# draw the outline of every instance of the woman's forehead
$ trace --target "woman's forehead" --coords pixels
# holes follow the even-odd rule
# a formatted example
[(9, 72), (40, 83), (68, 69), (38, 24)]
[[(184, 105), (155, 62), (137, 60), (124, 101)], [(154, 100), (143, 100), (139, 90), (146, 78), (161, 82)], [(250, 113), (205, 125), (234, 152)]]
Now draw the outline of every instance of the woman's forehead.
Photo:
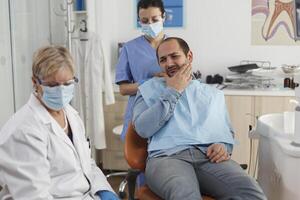
[(140, 18), (147, 17), (152, 17), (161, 16), (162, 14), (161, 10), (159, 9), (161, 8), (155, 7), (151, 7), (144, 9), (145, 8), (140, 8), (139, 12), (139, 16)]
[(43, 80), (46, 81), (57, 81), (55, 82), (67, 81), (73, 78), (74, 76), (71, 69), (68, 67), (61, 67), (63, 68), (59, 68), (58, 70), (44, 78)]

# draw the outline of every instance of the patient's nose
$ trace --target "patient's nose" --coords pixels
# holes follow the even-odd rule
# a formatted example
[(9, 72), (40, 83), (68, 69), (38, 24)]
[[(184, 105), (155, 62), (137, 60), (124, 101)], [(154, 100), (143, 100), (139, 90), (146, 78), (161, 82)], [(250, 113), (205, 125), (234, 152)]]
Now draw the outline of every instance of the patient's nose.
[(167, 66), (171, 66), (174, 65), (173, 59), (171, 57), (167, 57), (166, 64)]

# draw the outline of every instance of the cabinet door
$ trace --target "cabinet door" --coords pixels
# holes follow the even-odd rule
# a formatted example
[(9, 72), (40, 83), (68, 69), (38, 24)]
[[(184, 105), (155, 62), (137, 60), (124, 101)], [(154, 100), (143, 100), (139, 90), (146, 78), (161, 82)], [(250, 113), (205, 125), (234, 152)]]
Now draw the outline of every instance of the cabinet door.
[(12, 43), (11, 47), (12, 51), (14, 86), (15, 106), (17, 110), (27, 102), (30, 95), (32, 91), (32, 83), (31, 79), (32, 75), (32, 68), (31, 70), (33, 53), (40, 47), (49, 44), (50, 33), (49, 26), (49, 4), (48, 0), (25, 0), (27, 1), (10, 0), (10, 15), (11, 23)]
[(123, 115), (125, 112), (125, 110), (127, 103), (128, 98), (120, 95), (121, 94), (115, 93), (116, 100), (116, 104), (108, 105), (104, 106), (104, 110), (105, 126), (106, 133), (107, 149), (101, 151), (102, 153), (103, 168), (105, 169), (122, 170), (127, 170), (129, 167), (126, 160), (125, 161), (124, 152), (124, 141), (121, 141), (120, 136), (113, 133), (112, 131), (114, 127), (123, 123)]
[(293, 104), (289, 103), (289, 100), (295, 98), (293, 97), (275, 97), (263, 96), (261, 97), (255, 97), (255, 113), (256, 117), (258, 117), (265, 114), (272, 113), (281, 113), (285, 111), (293, 111), (294, 107)]
[(1, 93), (0, 104), (0, 129), (9, 118), (14, 112), (14, 105), (13, 88), (12, 71), (11, 54), (10, 47), (11, 43), (10, 38), (9, 13), (9, 9), (8, 0), (0, 0), (0, 47), (1, 45), (0, 52), (0, 89)]
[(248, 137), (249, 125), (254, 125), (254, 119), (253, 115), (254, 111), (254, 97), (248, 96), (226, 96), (226, 102), (231, 122), (235, 132), (235, 140), (237, 140), (237, 144), (234, 147), (232, 158), (234, 160), (240, 164), (249, 164), (250, 152), (250, 141)]

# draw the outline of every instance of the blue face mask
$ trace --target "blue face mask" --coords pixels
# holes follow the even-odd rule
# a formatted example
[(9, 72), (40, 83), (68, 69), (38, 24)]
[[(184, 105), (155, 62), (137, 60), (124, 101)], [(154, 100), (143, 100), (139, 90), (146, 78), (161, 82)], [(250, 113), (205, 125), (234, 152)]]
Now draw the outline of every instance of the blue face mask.
[(56, 111), (60, 110), (66, 106), (72, 99), (74, 95), (74, 84), (71, 84), (67, 86), (63, 85), (61, 85), (53, 87), (45, 86), (42, 85), (43, 92), (42, 99), (43, 103), (49, 108)]
[(145, 35), (150, 37), (152, 38), (156, 38), (163, 29), (163, 22), (161, 21), (156, 22), (151, 24), (141, 24), (142, 30), (142, 31)]

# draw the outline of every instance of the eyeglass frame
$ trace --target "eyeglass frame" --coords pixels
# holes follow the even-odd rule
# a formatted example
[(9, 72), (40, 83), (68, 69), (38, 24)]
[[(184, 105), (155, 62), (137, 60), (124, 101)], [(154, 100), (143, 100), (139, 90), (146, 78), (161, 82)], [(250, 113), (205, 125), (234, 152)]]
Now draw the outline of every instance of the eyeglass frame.
[[(48, 86), (46, 81), (44, 81), (38, 78), (36, 78), (39, 84), (44, 86), (51, 87), (56, 87), (61, 85), (68, 86), (79, 82), (79, 79), (78, 78), (74, 76), (73, 79), (71, 79), (63, 83), (57, 83), (56, 81), (55, 85), (54, 85), (49, 84)], [(47, 83), (51, 83), (51, 82), (49, 82)], [(53, 81), (52, 84), (53, 83), (54, 83)]]

